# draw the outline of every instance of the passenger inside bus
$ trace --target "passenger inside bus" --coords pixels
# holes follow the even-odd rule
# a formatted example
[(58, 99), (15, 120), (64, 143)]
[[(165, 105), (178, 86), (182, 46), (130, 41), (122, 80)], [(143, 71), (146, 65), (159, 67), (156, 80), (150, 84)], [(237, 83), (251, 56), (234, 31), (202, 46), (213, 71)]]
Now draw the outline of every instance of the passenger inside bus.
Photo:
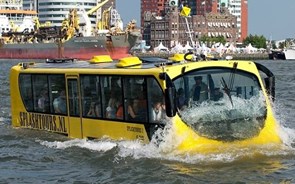
[(108, 104), (106, 110), (106, 117), (112, 119), (116, 119), (117, 105), (118, 101), (119, 101), (116, 93), (114, 92), (116, 91), (111, 91), (111, 96), (108, 102)]
[(202, 103), (204, 101), (208, 99), (208, 87), (202, 80), (202, 76), (196, 76), (194, 77), (195, 83), (191, 89), (190, 94), (191, 97), (193, 101), (200, 103)]
[(153, 105), (151, 117), (152, 122), (158, 122), (164, 119), (165, 115), (165, 106), (163, 106), (163, 104), (159, 101), (158, 101), (153, 104)]
[(111, 80), (111, 90), (114, 91), (119, 91), (120, 93), (121, 88), (120, 83), (121, 85), (121, 81), (119, 77), (112, 77)]
[(48, 94), (47, 90), (43, 89), (41, 92), (40, 97), (38, 100), (38, 109), (42, 112), (48, 112), (49, 110), (49, 103)]
[(140, 120), (139, 109), (139, 101), (138, 99), (134, 99), (130, 101), (128, 107), (127, 112), (129, 121), (130, 120)]
[(214, 101), (218, 101), (219, 99), (223, 97), (223, 93), (221, 92), (219, 88), (214, 88), (213, 99)]
[(92, 101), (88, 112), (87, 115), (89, 117), (101, 117), (101, 110), (99, 102)]
[(138, 112), (139, 110), (138, 114), (141, 116), (142, 120), (142, 121), (146, 121), (147, 120), (146, 115), (147, 117), (147, 102), (146, 95), (147, 97), (146, 91), (140, 91), (137, 100), (138, 98), (139, 103)]
[(123, 120), (123, 116), (124, 118), (123, 114), (124, 114), (123, 110), (123, 106), (122, 102), (118, 101), (117, 103), (117, 107), (116, 118), (119, 119)]
[(60, 96), (54, 99), (53, 104), (54, 109), (55, 113), (66, 114), (67, 109), (66, 106), (66, 101), (65, 92), (66, 91), (62, 90), (61, 89)]

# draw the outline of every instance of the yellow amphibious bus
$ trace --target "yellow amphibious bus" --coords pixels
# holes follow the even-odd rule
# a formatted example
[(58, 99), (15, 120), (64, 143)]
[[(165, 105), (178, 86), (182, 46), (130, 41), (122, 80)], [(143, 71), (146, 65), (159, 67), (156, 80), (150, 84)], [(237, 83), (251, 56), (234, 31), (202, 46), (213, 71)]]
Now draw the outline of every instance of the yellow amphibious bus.
[(44, 63), (36, 62), (20, 63), (12, 68), (10, 76), (12, 123), (14, 127), (20, 127), (51, 131), (62, 134), (72, 138), (79, 138), (94, 139), (106, 137), (116, 140), (140, 140), (146, 143), (151, 140), (156, 130), (164, 128), (170, 123), (174, 136), (181, 138), (176, 149), (183, 150), (189, 150), (206, 151), (211, 145), (211, 148), (233, 144), (239, 145), (262, 144), (280, 144), (281, 141), (277, 131), (277, 125), (271, 107), (271, 101), (274, 97), (275, 88), (274, 75), (264, 66), (256, 62), (227, 60), (221, 61), (203, 61), (195, 62), (172, 58), (168, 59), (127, 57), (114, 62), (109, 56), (98, 56), (89, 61), (63, 60), (48, 60)]

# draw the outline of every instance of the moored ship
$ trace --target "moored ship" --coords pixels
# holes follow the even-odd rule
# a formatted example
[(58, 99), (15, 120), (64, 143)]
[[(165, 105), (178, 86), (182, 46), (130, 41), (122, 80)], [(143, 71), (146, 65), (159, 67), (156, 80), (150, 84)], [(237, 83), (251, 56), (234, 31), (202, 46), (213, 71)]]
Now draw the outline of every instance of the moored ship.
[[(136, 43), (137, 39), (141, 36), (140, 31), (135, 29), (135, 22), (130, 22), (125, 30), (116, 27), (106, 26), (111, 21), (107, 20), (104, 23), (104, 31), (88, 31), (93, 28), (89, 27), (88, 12), (92, 13), (108, 1), (107, 0), (87, 12), (83, 9), (82, 13), (85, 23), (80, 23), (77, 9), (71, 9), (68, 18), (63, 21), (62, 26), (51, 26), (47, 24), (41, 26), (35, 12), (35, 16), (27, 16), (26, 19), (31, 19), (31, 24), (21, 29), (12, 29), (12, 20), (6, 9), (1, 8), (0, 12), (6, 23), (5, 31), (0, 32), (2, 36), (0, 38), (0, 58), (15, 59), (24, 59), (31, 58), (35, 59), (54, 58), (66, 58), (89, 59), (94, 55), (106, 54), (110, 55), (114, 58), (119, 58), (129, 55), (129, 49)], [(12, 10), (17, 14), (32, 13), (32, 11), (16, 10)], [(110, 12), (103, 12), (108, 17), (113, 17), (108, 14)], [(26, 17), (18, 16), (23, 18), (24, 21)]]
[(103, 34), (95, 36), (85, 37), (74, 37), (70, 39), (63, 43), (56, 42), (44, 43), (24, 42), (26, 43), (4, 43), (3, 40), (0, 44), (0, 58), (17, 59), (21, 59), (32, 58), (36, 59), (51, 58), (59, 58), (63, 57), (67, 58), (90, 59), (93, 55), (108, 54), (115, 58), (119, 58), (128, 55), (129, 48), (133, 46), (139, 36), (136, 34), (132, 34), (128, 34), (112, 35)]

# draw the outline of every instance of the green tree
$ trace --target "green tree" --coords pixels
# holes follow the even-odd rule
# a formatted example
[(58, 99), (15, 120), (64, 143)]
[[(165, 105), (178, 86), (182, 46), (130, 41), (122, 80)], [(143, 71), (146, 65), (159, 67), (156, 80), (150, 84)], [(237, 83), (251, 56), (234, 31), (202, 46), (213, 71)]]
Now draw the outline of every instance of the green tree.
[(252, 46), (258, 48), (265, 48), (265, 50), (267, 46), (266, 42), (266, 38), (263, 36), (254, 35), (254, 36), (250, 34), (250, 35), (246, 37), (243, 41), (243, 44), (246, 45), (250, 44), (250, 42)]
[(294, 39), (288, 38), (287, 39), (281, 42), (279, 42), (279, 48), (282, 49), (286, 48), (293, 44), (294, 43)]
[(286, 45), (286, 44), (285, 40), (284, 42), (279, 42), (279, 47), (280, 49), (284, 49)]
[(271, 43), (272, 49), (277, 49), (277, 47), (275, 43), (275, 41), (272, 41)]
[(198, 40), (204, 43), (206, 43), (207, 46), (212, 44), (213, 43), (219, 43), (217, 42), (224, 44), (226, 43), (226, 38), (225, 40), (224, 36), (213, 37), (203, 36)]

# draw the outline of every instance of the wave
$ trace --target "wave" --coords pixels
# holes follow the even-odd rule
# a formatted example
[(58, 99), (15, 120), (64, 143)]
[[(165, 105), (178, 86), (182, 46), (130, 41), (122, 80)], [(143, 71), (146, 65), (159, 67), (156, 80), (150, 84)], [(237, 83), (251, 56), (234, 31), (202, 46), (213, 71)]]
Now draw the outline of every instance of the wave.
[(258, 145), (240, 149), (242, 148), (229, 147), (223, 150), (219, 153), (204, 154), (194, 153), (180, 153), (173, 149), (177, 146), (177, 141), (172, 135), (171, 129), (161, 130), (165, 132), (159, 131), (157, 136), (163, 136), (160, 144), (154, 138), (149, 144), (144, 144), (139, 141), (115, 141), (108, 139), (95, 140), (77, 139), (62, 141), (44, 141), (38, 140), (40, 144), (53, 149), (63, 149), (65, 150), (72, 147), (76, 147), (92, 151), (96, 151), (105, 154), (109, 151), (112, 151), (114, 162), (118, 162), (123, 159), (130, 158), (137, 160), (138, 159), (156, 159), (170, 161), (174, 161), (192, 164), (200, 164), (225, 163), (238, 162), (242, 160), (258, 160), (262, 158), (266, 158), (295, 157), (295, 150), (289, 142), (290, 140), (294, 139), (295, 131), (287, 128), (282, 128), (282, 137), (284, 144), (279, 149), (274, 145)]

